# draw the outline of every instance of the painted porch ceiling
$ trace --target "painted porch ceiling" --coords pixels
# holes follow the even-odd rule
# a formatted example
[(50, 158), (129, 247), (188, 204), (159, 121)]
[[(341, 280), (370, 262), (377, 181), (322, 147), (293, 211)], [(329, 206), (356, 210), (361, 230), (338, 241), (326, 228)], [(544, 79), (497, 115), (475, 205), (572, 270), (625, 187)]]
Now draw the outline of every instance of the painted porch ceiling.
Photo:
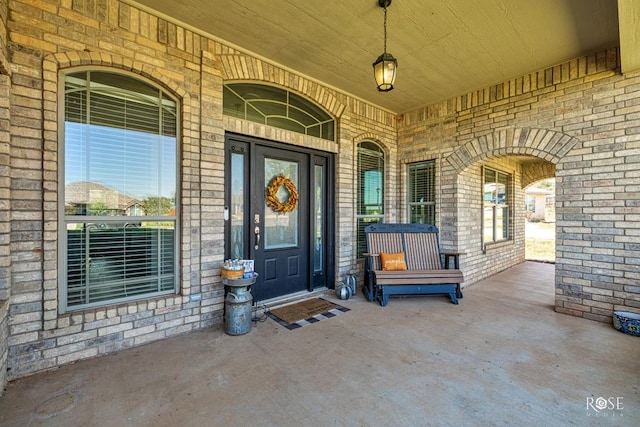
[(400, 113), (513, 78), (587, 54), (619, 45), (617, 2), (613, 0), (393, 0), (388, 10), (388, 34), (387, 51), (397, 58), (399, 65), (395, 89), (388, 93), (376, 92), (371, 63), (383, 52), (383, 10), (372, 0), (135, 0), (140, 4), (244, 50), (391, 111)]

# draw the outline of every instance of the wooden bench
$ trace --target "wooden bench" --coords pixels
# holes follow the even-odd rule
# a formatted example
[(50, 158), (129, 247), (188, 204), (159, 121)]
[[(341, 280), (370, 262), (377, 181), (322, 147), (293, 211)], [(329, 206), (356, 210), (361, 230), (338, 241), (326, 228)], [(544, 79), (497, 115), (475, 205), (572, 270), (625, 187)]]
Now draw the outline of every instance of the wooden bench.
[[(458, 298), (462, 298), (460, 284), (464, 281), (462, 272), (459, 268), (459, 252), (440, 253), (437, 227), (427, 224), (373, 224), (365, 227), (367, 250), (365, 254), (365, 280), (363, 291), (368, 301), (378, 300), (381, 306), (387, 306), (389, 295), (413, 295), (448, 294), (453, 304), (458, 304)], [(383, 270), (379, 253), (403, 253), (407, 270)], [(454, 259), (454, 268), (448, 268), (450, 258)]]

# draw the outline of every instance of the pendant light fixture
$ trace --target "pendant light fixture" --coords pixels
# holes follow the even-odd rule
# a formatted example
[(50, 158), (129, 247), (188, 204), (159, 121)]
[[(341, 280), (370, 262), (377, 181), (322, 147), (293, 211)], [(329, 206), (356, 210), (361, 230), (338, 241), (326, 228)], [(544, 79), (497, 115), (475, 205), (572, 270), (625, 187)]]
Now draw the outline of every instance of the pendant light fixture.
[(391, 5), (391, 0), (378, 0), (378, 5), (384, 9), (384, 52), (376, 60), (373, 64), (374, 74), (378, 91), (383, 92), (387, 92), (392, 90), (396, 77), (397, 65), (398, 67), (397, 61), (391, 54), (386, 52), (387, 32), (387, 7)]

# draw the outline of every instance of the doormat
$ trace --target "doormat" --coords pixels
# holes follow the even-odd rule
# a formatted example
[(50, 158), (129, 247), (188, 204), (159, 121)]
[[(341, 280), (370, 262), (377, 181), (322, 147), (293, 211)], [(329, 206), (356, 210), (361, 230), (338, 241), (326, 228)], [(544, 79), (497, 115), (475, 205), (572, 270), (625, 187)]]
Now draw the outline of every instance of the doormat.
[(271, 310), (266, 314), (281, 325), (290, 330), (299, 328), (306, 325), (316, 323), (324, 319), (334, 317), (350, 310), (347, 308), (320, 298), (314, 298)]

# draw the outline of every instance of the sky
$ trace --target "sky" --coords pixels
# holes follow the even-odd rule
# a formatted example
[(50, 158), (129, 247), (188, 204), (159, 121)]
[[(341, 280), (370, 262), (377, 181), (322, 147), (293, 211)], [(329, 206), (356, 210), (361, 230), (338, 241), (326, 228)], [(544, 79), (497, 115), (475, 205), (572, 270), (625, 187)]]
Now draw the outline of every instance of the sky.
[(176, 192), (177, 174), (177, 165), (176, 138), (137, 131), (104, 126), (83, 124), (69, 121), (65, 123), (65, 184), (80, 181), (95, 182), (141, 200), (151, 196), (174, 197)]

